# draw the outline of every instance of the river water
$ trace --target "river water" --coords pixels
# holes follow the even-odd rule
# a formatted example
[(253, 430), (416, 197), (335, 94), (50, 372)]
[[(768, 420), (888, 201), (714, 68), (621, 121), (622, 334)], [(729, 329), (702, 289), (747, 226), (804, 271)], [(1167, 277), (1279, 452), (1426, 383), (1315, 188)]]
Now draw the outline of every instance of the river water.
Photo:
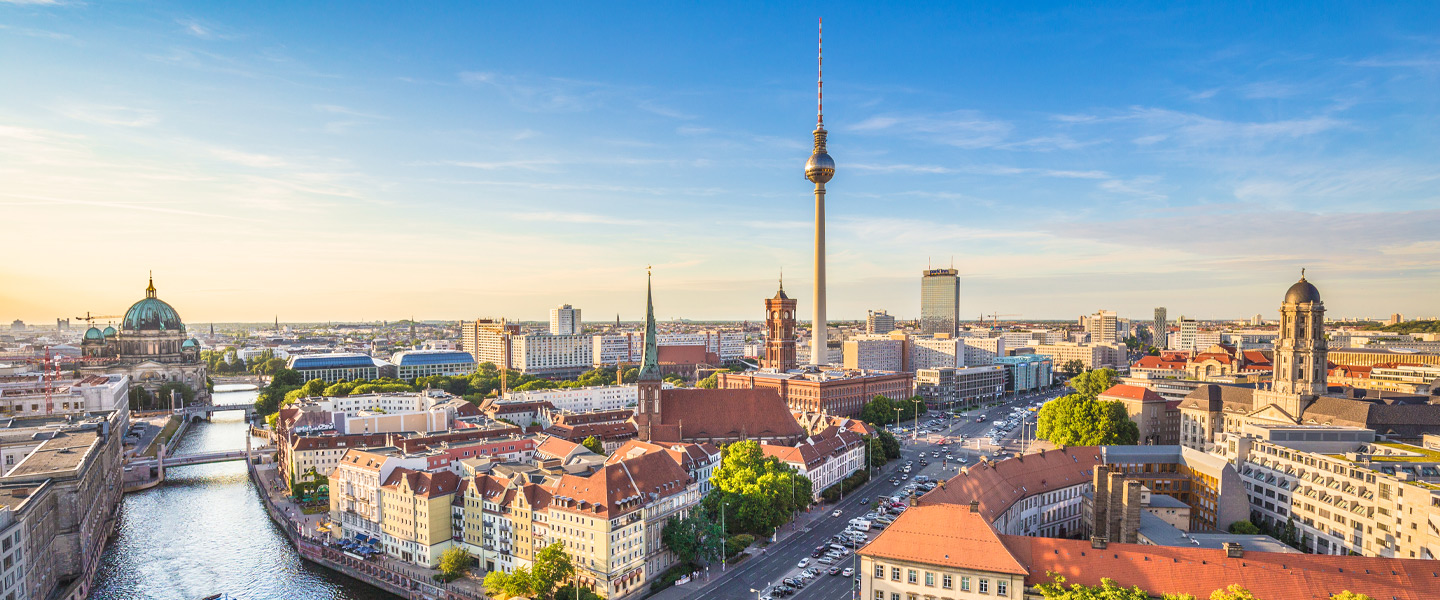
[[(242, 461), (175, 468), (167, 472), (167, 479), (160, 487), (124, 495), (116, 529), (106, 549), (91, 598), (105, 600), (196, 600), (215, 593), (226, 593), (238, 600), (323, 599), (358, 600), (389, 600), (397, 597), (351, 578), (302, 560), (269, 518)], [(243, 449), (248, 431), (241, 412), (217, 413), (211, 423), (194, 423), (175, 453)], [(214, 404), (253, 403), (256, 391), (216, 391)]]

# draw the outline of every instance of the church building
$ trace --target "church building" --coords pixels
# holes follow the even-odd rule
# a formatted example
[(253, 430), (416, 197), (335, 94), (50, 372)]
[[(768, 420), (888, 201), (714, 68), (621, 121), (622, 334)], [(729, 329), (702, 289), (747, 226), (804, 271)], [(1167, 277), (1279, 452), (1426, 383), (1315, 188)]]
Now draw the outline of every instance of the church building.
[(199, 341), (188, 336), (184, 324), (173, 307), (158, 298), (152, 277), (146, 289), (146, 296), (135, 303), (126, 311), (119, 330), (107, 326), (103, 331), (92, 326), (83, 337), (82, 348), (83, 356), (112, 359), (81, 370), (96, 374), (124, 374), (130, 376), (131, 386), (140, 386), (154, 394), (163, 385), (171, 382), (182, 383), (194, 390), (196, 400), (208, 398), (206, 364), (199, 358), (200, 348)]

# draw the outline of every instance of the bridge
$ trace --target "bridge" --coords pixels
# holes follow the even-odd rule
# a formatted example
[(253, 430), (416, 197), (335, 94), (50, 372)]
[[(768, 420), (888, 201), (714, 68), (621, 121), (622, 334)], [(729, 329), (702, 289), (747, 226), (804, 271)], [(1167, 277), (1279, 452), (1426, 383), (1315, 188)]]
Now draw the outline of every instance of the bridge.
[[(171, 456), (165, 456), (161, 460), (166, 468), (242, 460), (246, 460), (247, 450), (235, 450), (182, 454)], [(126, 466), (142, 468), (152, 468), (157, 466), (157, 459), (153, 457), (129, 461)], [(258, 458), (271, 456), (276, 452), (275, 448), (262, 448), (250, 450), (251, 456)]]
[(214, 412), (237, 411), (245, 411), (245, 415), (247, 419), (252, 418), (255, 414), (255, 408), (253, 404), (231, 404), (229, 405), (191, 405), (178, 410), (177, 413), (181, 413), (185, 414), (187, 418), (196, 419), (203, 418), (208, 420)]

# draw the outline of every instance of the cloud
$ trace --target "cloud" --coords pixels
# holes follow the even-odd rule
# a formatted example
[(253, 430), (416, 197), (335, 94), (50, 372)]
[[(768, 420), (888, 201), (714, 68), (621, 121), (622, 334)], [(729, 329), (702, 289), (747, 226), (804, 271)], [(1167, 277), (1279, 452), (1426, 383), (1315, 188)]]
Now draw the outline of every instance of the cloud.
[(223, 161), (255, 168), (276, 168), (289, 166), (289, 162), (282, 158), (274, 156), (240, 151), (226, 148), (214, 147), (209, 150), (210, 154)]
[(976, 111), (954, 111), (949, 113), (916, 116), (880, 115), (870, 117), (846, 129), (853, 132), (880, 134), (891, 134), (904, 137), (919, 138), (927, 141), (969, 149), (995, 147), (1004, 142), (1014, 127), (1008, 122), (986, 118)]
[(16, 4), (21, 5), (57, 5), (66, 4), (66, 2), (62, 2), (59, 0), (0, 0), (0, 3)]
[(542, 171), (551, 166), (558, 164), (558, 161), (547, 159), (530, 159), (531, 160), (483, 161), (443, 161), (439, 164), (484, 170), (488, 171), (513, 169), (531, 171)]
[(1440, 68), (1440, 56), (1425, 56), (1396, 57), (1384, 58), (1371, 58), (1352, 61), (1342, 61), (1342, 64), (1350, 66), (1372, 68), (1408, 68), (1431, 69)]
[(596, 224), (626, 226), (639, 226), (644, 225), (645, 221), (617, 218), (605, 215), (571, 212), (542, 211), (544, 212), (535, 212), (509, 213), (508, 217), (519, 220), (552, 223)]
[(362, 118), (380, 120), (389, 119), (386, 116), (373, 113), (364, 112), (339, 105), (327, 104), (317, 104), (313, 107), (319, 111), (330, 113)]
[(1056, 115), (1056, 120), (1078, 125), (1129, 125), (1140, 130), (1131, 141), (1140, 145), (1152, 145), (1164, 141), (1170, 141), (1180, 145), (1203, 145), (1224, 142), (1264, 143), (1274, 141), (1296, 139), (1346, 127), (1348, 122), (1323, 114), (1302, 118), (1252, 122), (1227, 120), (1170, 109), (1150, 107), (1133, 107), (1126, 111), (1105, 115)]
[(697, 118), (696, 115), (680, 111), (680, 110), (664, 106), (652, 101), (645, 100), (638, 103), (638, 107), (643, 110), (659, 115), (671, 118), (688, 120)]
[(62, 115), (75, 120), (96, 124), (129, 127), (146, 127), (156, 124), (161, 120), (157, 111), (147, 109), (113, 105), (104, 105), (84, 103), (63, 103), (54, 110)]
[[(10, 31), (25, 36), (65, 41), (74, 40), (74, 37), (68, 34), (28, 28), (16, 27), (8, 25), (0, 24), (0, 30)], [(6, 2), (11, 0), (0, 0), (0, 2)]]
[(525, 78), (492, 72), (466, 71), (458, 74), (459, 82), (474, 87), (494, 89), (499, 92), (516, 108), (530, 112), (580, 112), (595, 109), (614, 93), (612, 88), (604, 84), (549, 77), (533, 77)]

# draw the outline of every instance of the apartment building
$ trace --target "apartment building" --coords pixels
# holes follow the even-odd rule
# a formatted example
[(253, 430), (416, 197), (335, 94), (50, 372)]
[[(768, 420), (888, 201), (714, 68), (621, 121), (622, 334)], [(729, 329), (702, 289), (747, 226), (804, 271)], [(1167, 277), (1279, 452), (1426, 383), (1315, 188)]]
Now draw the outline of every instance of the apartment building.
[(389, 556), (429, 568), (437, 568), (442, 553), (452, 545), (452, 504), (461, 481), (455, 473), (448, 471), (428, 472), (402, 468), (393, 469), (379, 490), (382, 538), (382, 547)]
[(1047, 388), (1053, 384), (1053, 360), (1049, 356), (1033, 354), (1016, 355), (996, 357), (993, 363), (1005, 366), (1006, 373), (1006, 391), (1021, 393)]
[(897, 372), (908, 370), (907, 349), (907, 335), (898, 332), (893, 334), (864, 334), (855, 336), (843, 342), (843, 364), (846, 369), (860, 369)]
[(760, 449), (765, 456), (772, 456), (794, 467), (812, 482), (812, 491), (815, 501), (819, 500), (823, 491), (841, 482), (852, 474), (866, 468), (866, 452), (861, 435), (832, 426), (824, 432), (812, 436), (793, 446), (761, 444)]
[(990, 338), (986, 337), (966, 337), (961, 339), (964, 345), (965, 357), (964, 366), (978, 366), (994, 364), (996, 359), (1005, 355), (1007, 349), (1005, 338), (1001, 337)]
[(962, 338), (943, 336), (935, 337), (918, 337), (910, 339), (909, 344), (908, 370), (915, 371), (926, 369), (956, 368), (966, 366), (968, 347)]
[(871, 310), (867, 311), (866, 328), (866, 333), (871, 334), (887, 334), (895, 329), (895, 318), (883, 309), (879, 311)]
[(1092, 369), (1106, 367), (1118, 367), (1125, 364), (1125, 352), (1123, 346), (1108, 344), (1080, 343), (1075, 342), (1062, 342), (1054, 344), (1042, 344), (1034, 346), (1034, 354), (1049, 356), (1057, 368), (1063, 366), (1071, 360), (1079, 360), (1084, 369)]
[(353, 448), (347, 450), (333, 470), (329, 481), (330, 517), (332, 525), (340, 527), (337, 537), (345, 538), (357, 535), (383, 539), (380, 487), (388, 480), (395, 469), (424, 470), (428, 463), (424, 454), (410, 454), (391, 446), (365, 449)]
[(939, 408), (948, 408), (958, 404), (964, 406), (977, 406), (982, 403), (996, 400), (1004, 395), (1006, 386), (1006, 367), (1002, 365), (980, 366), (956, 368), (922, 369), (916, 371), (915, 382), (917, 395), (925, 399), (927, 405)]
[(1120, 341), (1118, 334), (1118, 319), (1115, 311), (1101, 310), (1094, 314), (1081, 319), (1085, 331), (1089, 333), (1091, 342), (1106, 344), (1112, 344)]
[[(722, 363), (732, 361), (746, 356), (744, 332), (733, 331), (703, 330), (696, 332), (677, 332), (661, 333), (656, 336), (658, 346), (703, 346), (707, 353), (715, 354)], [(644, 337), (642, 332), (626, 332), (593, 336), (592, 345), (593, 367), (612, 366), (622, 363), (638, 364), (642, 358)]]
[(1139, 432), (1138, 444), (1154, 445), (1178, 445), (1180, 438), (1180, 419), (1179, 401), (1170, 401), (1153, 391), (1140, 386), (1119, 384), (1111, 387), (1097, 397), (1102, 401), (1117, 401), (1123, 404), (1130, 419), (1137, 424)]
[(556, 308), (550, 309), (550, 315), (549, 330), (551, 335), (566, 336), (578, 335), (582, 333), (583, 327), (581, 316), (581, 309), (574, 308), (567, 303)]
[(67, 377), (46, 383), (41, 373), (0, 376), (0, 417), (16, 418), (21, 417), (42, 417), (50, 415), (116, 411), (128, 408), (129, 376), (123, 374), (87, 375), (80, 377)]
[(911, 600), (944, 598), (963, 599), (1019, 599), (1024, 597), (1026, 578), (1030, 571), (1013, 556), (999, 536), (978, 513), (975, 505), (938, 504), (911, 508), (903, 513), (873, 541), (858, 551), (860, 598), (872, 600)]

